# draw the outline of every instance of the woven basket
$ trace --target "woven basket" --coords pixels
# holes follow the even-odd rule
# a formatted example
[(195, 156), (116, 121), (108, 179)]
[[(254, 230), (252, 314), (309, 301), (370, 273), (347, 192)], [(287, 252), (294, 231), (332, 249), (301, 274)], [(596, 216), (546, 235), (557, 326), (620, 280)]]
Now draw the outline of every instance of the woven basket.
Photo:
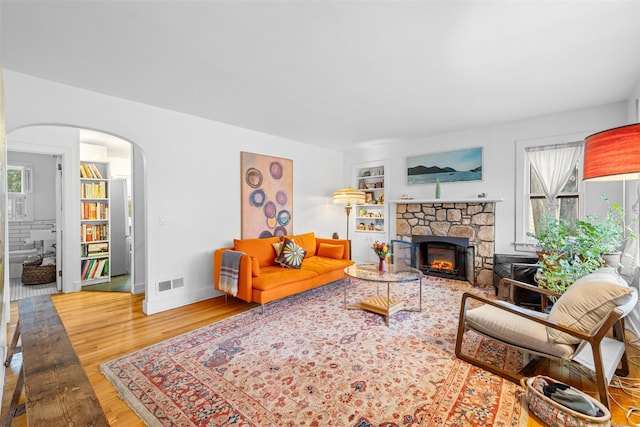
[(56, 281), (56, 267), (54, 264), (42, 265), (23, 263), (23, 269), (21, 281), (25, 285), (33, 285), (49, 283)]
[(520, 380), (522, 384), (526, 389), (525, 394), (527, 400), (529, 409), (544, 423), (548, 426), (579, 427), (604, 426), (611, 427), (611, 413), (602, 403), (583, 393), (574, 388), (575, 391), (583, 395), (591, 401), (602, 411), (604, 415), (600, 417), (594, 417), (575, 411), (560, 404), (545, 396), (533, 387), (534, 379), (541, 378), (550, 384), (559, 382), (546, 376), (535, 376)]

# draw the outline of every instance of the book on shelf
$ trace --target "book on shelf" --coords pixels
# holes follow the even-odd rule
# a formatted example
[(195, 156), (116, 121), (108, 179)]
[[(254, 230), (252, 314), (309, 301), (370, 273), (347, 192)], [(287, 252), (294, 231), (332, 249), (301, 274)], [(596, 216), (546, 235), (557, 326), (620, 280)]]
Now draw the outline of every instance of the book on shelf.
[(91, 265), (90, 270), (88, 276), (89, 279), (91, 279), (95, 277), (97, 267), (99, 263), (99, 260), (97, 259), (92, 259), (91, 261)]
[(80, 164), (80, 168), (81, 178), (90, 178), (90, 177), (88, 169), (85, 164)]
[(101, 254), (105, 254), (109, 252), (109, 243), (107, 242), (102, 242), (98, 243), (91, 243), (86, 245), (87, 249), (87, 255), (89, 256), (93, 256)]
[(95, 179), (103, 179), (103, 177), (102, 175), (94, 163), (92, 163), (91, 162), (90, 167), (92, 170)]
[(84, 183), (86, 182), (81, 183), (81, 198), (92, 199), (106, 199), (106, 182), (102, 181), (98, 183)]
[(82, 263), (81, 278), (82, 280), (86, 280), (89, 268), (91, 263), (90, 264), (90, 260), (84, 260)]
[(81, 163), (80, 168), (81, 178), (94, 179), (104, 179), (101, 173), (94, 163)]
[(103, 241), (108, 239), (108, 229), (106, 224), (98, 224), (94, 225), (90, 224), (81, 224), (81, 243), (84, 243), (96, 241)]
[(81, 202), (81, 220), (107, 220), (109, 215), (108, 204), (101, 202)]

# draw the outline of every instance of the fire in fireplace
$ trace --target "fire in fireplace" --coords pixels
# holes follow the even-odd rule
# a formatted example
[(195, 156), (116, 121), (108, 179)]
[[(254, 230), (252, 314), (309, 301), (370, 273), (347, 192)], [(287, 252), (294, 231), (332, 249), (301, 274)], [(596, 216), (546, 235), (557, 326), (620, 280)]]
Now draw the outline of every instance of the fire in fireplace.
[(419, 269), (425, 274), (432, 275), (460, 280), (466, 280), (472, 283), (475, 281), (473, 264), (474, 256), (474, 247), (469, 245), (469, 240), (466, 238), (435, 236), (428, 236), (416, 235), (412, 237), (412, 266)]

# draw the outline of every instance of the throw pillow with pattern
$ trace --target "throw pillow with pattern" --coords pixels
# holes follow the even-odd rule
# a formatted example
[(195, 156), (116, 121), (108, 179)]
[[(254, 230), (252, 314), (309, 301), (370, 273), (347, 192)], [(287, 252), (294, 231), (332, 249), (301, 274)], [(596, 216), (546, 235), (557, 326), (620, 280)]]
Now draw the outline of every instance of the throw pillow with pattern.
[(285, 237), (283, 243), (280, 253), (275, 261), (282, 266), (294, 269), (300, 269), (305, 256), (307, 252), (305, 249), (298, 245), (293, 241)]

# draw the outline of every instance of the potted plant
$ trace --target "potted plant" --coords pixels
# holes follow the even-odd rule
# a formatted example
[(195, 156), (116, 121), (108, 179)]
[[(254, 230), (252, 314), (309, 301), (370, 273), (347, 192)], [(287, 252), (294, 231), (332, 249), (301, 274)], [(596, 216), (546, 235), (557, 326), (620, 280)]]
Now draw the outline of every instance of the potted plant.
[(596, 215), (589, 215), (583, 220), (576, 221), (576, 247), (575, 252), (583, 259), (590, 259), (599, 260), (601, 266), (606, 264), (613, 267), (617, 267), (620, 261), (621, 254), (620, 248), (625, 238), (624, 232), (627, 231), (630, 238), (636, 238), (630, 227), (624, 225), (624, 210), (619, 204), (610, 202), (604, 194), (601, 198), (609, 204), (609, 209), (603, 218), (599, 219)]
[[(610, 203), (606, 196), (601, 197), (610, 205), (606, 215), (601, 219), (594, 215), (587, 215), (584, 220), (579, 220), (564, 229), (560, 223), (552, 218), (548, 218), (543, 221), (538, 233), (531, 236), (539, 239), (541, 246), (545, 242), (547, 252), (543, 256), (540, 269), (542, 281), (541, 285), (558, 292), (562, 293), (577, 279), (607, 265), (614, 267), (619, 265), (621, 253), (619, 249), (625, 238), (624, 233), (626, 229), (629, 233), (629, 237), (636, 238), (629, 227), (624, 227), (624, 210), (618, 203)], [(564, 236), (564, 247), (560, 249), (560, 236)], [(615, 254), (612, 261), (607, 261), (611, 254)]]
[(567, 222), (562, 219), (559, 220), (554, 217), (548, 216), (538, 221), (534, 233), (529, 232), (527, 235), (536, 239), (541, 249), (537, 253), (539, 258), (542, 263), (549, 266), (556, 264), (558, 260), (566, 257), (568, 250), (568, 243), (569, 227)]
[(531, 237), (537, 239), (541, 250), (537, 252), (540, 260), (540, 273), (538, 277), (538, 284), (556, 292), (562, 293), (578, 278), (595, 270), (603, 263), (599, 252), (593, 249), (592, 239), (597, 238), (598, 228), (590, 221), (579, 221), (570, 225), (568, 221), (551, 217), (546, 217), (537, 222), (536, 233), (527, 233)]

